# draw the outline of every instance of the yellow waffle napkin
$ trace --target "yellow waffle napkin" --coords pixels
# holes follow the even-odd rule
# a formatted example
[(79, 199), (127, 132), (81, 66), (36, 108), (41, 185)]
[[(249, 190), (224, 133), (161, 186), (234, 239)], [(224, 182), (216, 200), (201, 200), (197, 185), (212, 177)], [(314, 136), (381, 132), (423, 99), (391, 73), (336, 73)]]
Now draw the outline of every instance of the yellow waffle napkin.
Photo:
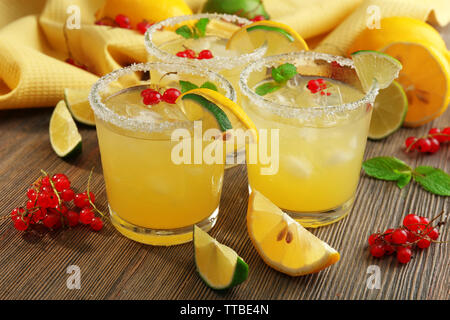
[(382, 19), (386, 17), (401, 16), (406, 16), (424, 21), (428, 20), (442, 26), (447, 24), (450, 20), (450, 0), (444, 0), (365, 0), (358, 8), (341, 23), (314, 49), (318, 51), (339, 55), (345, 55), (347, 50), (359, 34), (368, 26), (368, 21), (370, 26), (375, 13)]

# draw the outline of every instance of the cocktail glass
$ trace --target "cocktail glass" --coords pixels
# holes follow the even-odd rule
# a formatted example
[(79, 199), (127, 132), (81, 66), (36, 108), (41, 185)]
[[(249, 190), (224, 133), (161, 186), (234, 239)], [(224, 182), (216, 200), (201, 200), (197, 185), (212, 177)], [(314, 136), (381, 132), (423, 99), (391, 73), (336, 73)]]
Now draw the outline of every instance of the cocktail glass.
[[(359, 178), (372, 110), (372, 106), (378, 91), (376, 84), (366, 93), (363, 91), (352, 60), (314, 52), (297, 52), (268, 57), (249, 65), (241, 75), (239, 84), (242, 92), (242, 106), (260, 131), (260, 143), (266, 142), (265, 148), (272, 154), (272, 160), (270, 164), (262, 158), (265, 149), (258, 145), (259, 153), (248, 146), (247, 151), (247, 166), (250, 189), (256, 189), (305, 226), (316, 227), (332, 223), (344, 217), (352, 207)], [(273, 82), (271, 70), (287, 63), (294, 65), (298, 74), (285, 83), (280, 83), (280, 89), (259, 96), (254, 90), (264, 83)], [(326, 85), (321, 90), (317, 89), (318, 80)], [(309, 84), (309, 80), (316, 80), (314, 88)], [(263, 140), (265, 129), (268, 138)]]
[(177, 130), (182, 129), (189, 133), (193, 132), (194, 122), (189, 120), (179, 103), (175, 104), (161, 102), (156, 105), (144, 105), (141, 94), (144, 89), (153, 88), (163, 91), (168, 88), (180, 88), (179, 81), (184, 80), (199, 85), (208, 81), (216, 85), (219, 91), (229, 99), (235, 100), (236, 96), (234, 89), (228, 81), (218, 74), (186, 65), (156, 62), (145, 64), (136, 64), (113, 72), (103, 77), (93, 86), (89, 99), (95, 114), (98, 138), (109, 209), (112, 224), (125, 236), (139, 242), (155, 245), (171, 245), (191, 241), (194, 223), (205, 230), (211, 229), (216, 222), (224, 170), (224, 162), (207, 164), (203, 162), (196, 164), (192, 161), (187, 163), (181, 163), (174, 160), (173, 148), (181, 143), (187, 143), (188, 153), (195, 154), (195, 146), (203, 148), (214, 142), (203, 140), (200, 136), (200, 144), (196, 143), (194, 135), (173, 139), (172, 134)]
[[(214, 71), (222, 74), (237, 88), (240, 73), (247, 64), (263, 57), (267, 49), (267, 45), (263, 45), (252, 52), (237, 52), (226, 48), (227, 42), (234, 32), (244, 25), (250, 24), (251, 21), (234, 15), (222, 14), (193, 14), (195, 15), (179, 16), (170, 18), (153, 25), (147, 31), (145, 35), (145, 45), (150, 55), (161, 61), (165, 62), (188, 63), (205, 69)], [(204, 35), (194, 38), (187, 39), (176, 33), (176, 30), (183, 25), (192, 27), (201, 19), (209, 19)], [(177, 53), (188, 49), (194, 50), (197, 54), (202, 50), (210, 50), (214, 57), (210, 59), (193, 59), (176, 56)]]

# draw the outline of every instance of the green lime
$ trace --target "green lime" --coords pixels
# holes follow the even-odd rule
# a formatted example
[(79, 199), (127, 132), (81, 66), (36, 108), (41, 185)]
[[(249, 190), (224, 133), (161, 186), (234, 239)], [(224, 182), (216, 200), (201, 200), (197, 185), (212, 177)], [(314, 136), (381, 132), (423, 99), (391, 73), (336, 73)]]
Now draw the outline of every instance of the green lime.
[(392, 83), (392, 81), (398, 77), (399, 72), (402, 68), (402, 64), (396, 59), (386, 54), (377, 51), (367, 50), (363, 50), (352, 53), (351, 56), (355, 65), (356, 71), (361, 82), (363, 88), (367, 93), (373, 85), (375, 80), (380, 90), (386, 88)]
[(402, 125), (408, 109), (408, 102), (407, 97), (401, 85), (394, 80), (391, 85), (384, 89), (380, 90), (378, 95), (374, 103), (372, 116), (368, 136), (370, 139), (377, 140), (382, 139), (390, 135), (399, 129)]
[(71, 157), (81, 152), (82, 142), (82, 138), (78, 131), (76, 124), (71, 115), (64, 101), (62, 99), (56, 106), (53, 112), (50, 120), (49, 129), (50, 142), (53, 149), (59, 157)]
[(248, 276), (248, 266), (241, 257), (240, 258), (234, 250), (224, 245), (219, 243), (207, 233), (198, 227), (194, 226), (193, 238), (196, 269), (200, 276), (208, 286), (216, 290), (225, 290), (244, 282)]
[(95, 126), (95, 119), (93, 111), (88, 100), (88, 96), (91, 88), (81, 89), (76, 89), (66, 88), (64, 91), (64, 99), (66, 104), (75, 120), (86, 125)]

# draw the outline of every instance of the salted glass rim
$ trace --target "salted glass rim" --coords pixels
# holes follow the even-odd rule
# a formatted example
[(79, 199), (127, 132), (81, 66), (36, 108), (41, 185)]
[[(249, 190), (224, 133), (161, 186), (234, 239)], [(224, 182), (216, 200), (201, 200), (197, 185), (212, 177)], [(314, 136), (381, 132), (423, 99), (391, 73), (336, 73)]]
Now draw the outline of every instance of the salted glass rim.
[(193, 20), (204, 18), (222, 19), (228, 22), (241, 24), (242, 25), (248, 25), (253, 22), (249, 20), (235, 15), (211, 13), (201, 13), (203, 14), (198, 14), (178, 16), (169, 18), (152, 25), (146, 32), (144, 38), (145, 46), (149, 54), (154, 56), (162, 61), (168, 61), (180, 63), (187, 63), (204, 67), (214, 70), (232, 69), (239, 66), (245, 65), (255, 60), (262, 58), (266, 52), (267, 48), (267, 43), (265, 43), (260, 47), (249, 53), (240, 54), (238, 57), (229, 57), (217, 56), (210, 59), (204, 59), (200, 60), (183, 58), (159, 48), (152, 41), (153, 34), (162, 27), (172, 26), (180, 23), (184, 21)]
[(165, 72), (180, 72), (184, 74), (189, 74), (204, 77), (213, 82), (223, 89), (226, 97), (232, 101), (236, 101), (236, 92), (230, 82), (221, 75), (215, 72), (203, 69), (190, 65), (174, 63), (155, 62), (145, 63), (134, 64), (114, 71), (100, 78), (92, 87), (89, 96), (89, 102), (95, 114), (95, 116), (106, 122), (110, 123), (118, 127), (132, 131), (147, 132), (161, 132), (170, 129), (186, 127), (192, 127), (193, 123), (190, 121), (165, 121), (157, 123), (147, 120), (130, 118), (119, 114), (107, 107), (102, 101), (100, 94), (101, 91), (106, 89), (111, 83), (128, 74), (136, 72), (143, 72), (155, 69)]
[(374, 101), (379, 90), (376, 80), (369, 90), (365, 93), (364, 97), (358, 100), (340, 105), (319, 106), (321, 107), (314, 106), (302, 108), (297, 108), (287, 104), (278, 103), (267, 99), (255, 93), (248, 85), (248, 79), (251, 73), (255, 71), (260, 71), (262, 68), (276, 66), (278, 61), (291, 62), (300, 59), (312, 61), (317, 60), (322, 60), (328, 63), (336, 62), (341, 66), (349, 67), (355, 69), (353, 60), (339, 56), (334, 56), (329, 54), (309, 51), (301, 51), (269, 56), (262, 59), (249, 64), (241, 73), (239, 81), (239, 86), (244, 95), (248, 97), (252, 103), (262, 109), (285, 118), (294, 118), (317, 117), (325, 115), (329, 117), (335, 114), (356, 110), (361, 106)]

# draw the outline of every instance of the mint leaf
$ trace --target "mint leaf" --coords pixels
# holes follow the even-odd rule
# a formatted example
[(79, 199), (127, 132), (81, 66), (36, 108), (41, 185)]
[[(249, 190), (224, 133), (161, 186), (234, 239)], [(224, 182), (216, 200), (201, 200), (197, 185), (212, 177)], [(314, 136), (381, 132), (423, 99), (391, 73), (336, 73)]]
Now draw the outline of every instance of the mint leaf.
[(198, 36), (200, 37), (204, 37), (206, 32), (206, 28), (210, 20), (207, 18), (200, 18), (195, 25), (197, 32)]
[(406, 176), (411, 174), (412, 169), (406, 164), (402, 161), (396, 158), (392, 157), (376, 157), (363, 162), (362, 166), (364, 170), (368, 175), (379, 179), (391, 181), (399, 181), (400, 186), (404, 187), (407, 178)]
[(279, 67), (272, 69), (272, 77), (276, 82), (281, 83), (285, 82), (289, 80), (297, 74), (297, 70), (295, 66), (294, 65), (289, 63), (285, 63), (285, 64), (279, 66)]
[(188, 81), (186, 81), (180, 80), (179, 83), (181, 87), (181, 93), (184, 93), (190, 90), (198, 88), (198, 86)]
[(401, 189), (407, 185), (408, 185), (411, 180), (412, 176), (411, 172), (407, 172), (409, 173), (402, 174), (397, 180), (397, 186)]
[(201, 88), (205, 88), (210, 89), (216, 91), (218, 91), (218, 89), (214, 83), (208, 81), (204, 83), (199, 87)]
[(183, 26), (182, 26), (177, 29), (176, 29), (175, 33), (187, 39), (195, 37), (194, 36), (193, 32), (189, 26), (185, 25)]
[(429, 166), (419, 166), (414, 170), (413, 175), (414, 180), (420, 184), (426, 191), (439, 195), (444, 196), (450, 196), (450, 176), (445, 172), (439, 169), (434, 168)]
[(263, 84), (257, 87), (256, 87), (255, 91), (258, 95), (263, 96), (267, 94), (275, 91), (281, 88), (282, 87), (275, 82), (267, 82)]

